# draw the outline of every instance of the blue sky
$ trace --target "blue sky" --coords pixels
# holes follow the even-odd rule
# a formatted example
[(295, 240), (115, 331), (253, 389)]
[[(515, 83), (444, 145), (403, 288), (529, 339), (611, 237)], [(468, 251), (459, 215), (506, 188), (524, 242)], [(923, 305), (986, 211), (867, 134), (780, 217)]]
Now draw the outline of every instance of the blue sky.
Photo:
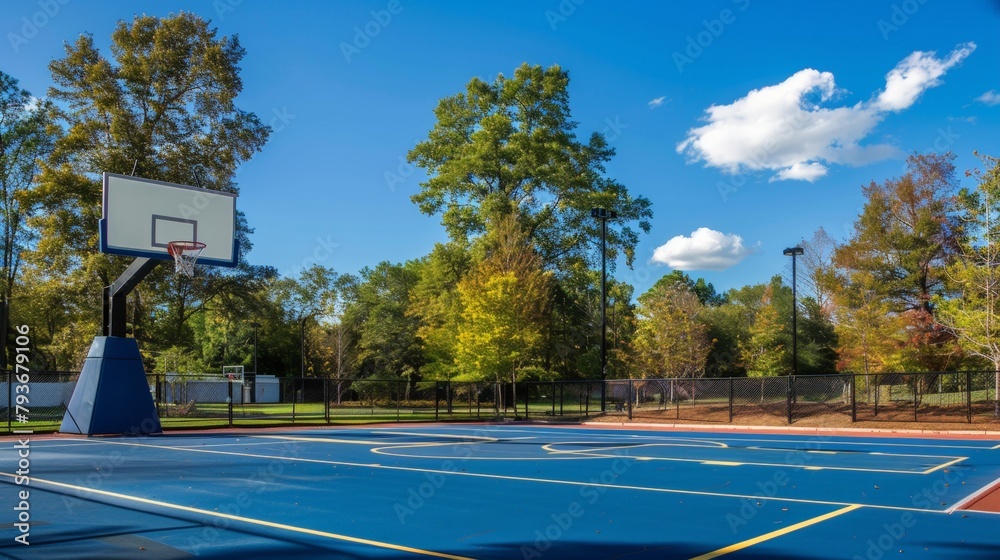
[(183, 9), (212, 20), (221, 35), (238, 34), (244, 47), (242, 108), (255, 112), (275, 129), (263, 152), (241, 167), (239, 205), (256, 231), (249, 260), (291, 275), (314, 261), (346, 274), (382, 261), (401, 262), (426, 255), (445, 235), (437, 217), (423, 216), (410, 201), (424, 175), (404, 163), (405, 153), (432, 128), (437, 100), (461, 91), (472, 76), (510, 75), (519, 64), (560, 65), (570, 73), (570, 104), (580, 139), (602, 131), (617, 151), (607, 174), (653, 202), (652, 230), (639, 243), (634, 270), (619, 266), (614, 277), (633, 283), (639, 295), (674, 267), (711, 281), (721, 290), (764, 281), (789, 267), (781, 251), (823, 227), (837, 240), (845, 239), (863, 203), (860, 186), (902, 174), (907, 153), (954, 150), (960, 172), (977, 164), (973, 150), (1000, 156), (1000, 37), (1000, 2), (988, 0), (816, 1), (721, 0), (693, 2), (611, 2), (568, 0), (482, 2), (387, 0), (328, 2), (239, 0), (147, 1), (17, 0), (0, 3), (0, 68), (38, 96), (52, 83), (46, 65), (81, 32), (91, 32), (104, 51), (115, 22), (139, 12), (163, 16)]

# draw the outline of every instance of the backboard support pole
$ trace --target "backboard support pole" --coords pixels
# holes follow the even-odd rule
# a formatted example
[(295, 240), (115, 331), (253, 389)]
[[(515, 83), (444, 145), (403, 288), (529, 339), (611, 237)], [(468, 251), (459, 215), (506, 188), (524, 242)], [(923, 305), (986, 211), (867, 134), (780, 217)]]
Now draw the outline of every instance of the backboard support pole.
[(127, 321), (126, 310), (126, 297), (161, 261), (144, 257), (140, 257), (135, 260), (123, 273), (118, 279), (104, 289), (103, 336), (125, 337)]

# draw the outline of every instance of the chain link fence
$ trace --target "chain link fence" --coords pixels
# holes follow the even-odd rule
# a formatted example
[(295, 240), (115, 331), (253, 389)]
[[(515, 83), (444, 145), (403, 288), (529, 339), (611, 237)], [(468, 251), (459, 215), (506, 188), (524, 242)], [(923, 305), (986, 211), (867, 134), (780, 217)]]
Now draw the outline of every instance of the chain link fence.
[(0, 419), (3, 423), (0, 433), (11, 433), (18, 430), (55, 431), (59, 428), (79, 375), (75, 372), (17, 372), (13, 370), (0, 370)]
[[(1000, 423), (1000, 373), (989, 371), (964, 372), (853, 374), (751, 378), (688, 378), (591, 381), (563, 381), (507, 383), (428, 382), (381, 378), (354, 379), (254, 376), (233, 380), (217, 375), (148, 374), (149, 388), (164, 429), (311, 424), (566, 418), (573, 419), (606, 415), (661, 422), (690, 421), (709, 423), (794, 423), (808, 418), (819, 425), (829, 419), (858, 421), (909, 422)], [(79, 374), (70, 372), (31, 372), (29, 383), (20, 383), (14, 371), (0, 371), (0, 432), (9, 433), (21, 429), (51, 431), (58, 430)]]

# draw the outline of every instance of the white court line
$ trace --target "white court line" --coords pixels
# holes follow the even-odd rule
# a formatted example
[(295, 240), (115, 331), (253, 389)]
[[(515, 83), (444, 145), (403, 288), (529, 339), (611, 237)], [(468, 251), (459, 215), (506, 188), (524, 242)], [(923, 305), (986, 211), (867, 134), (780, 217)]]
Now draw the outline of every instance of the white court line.
[[(898, 474), (910, 474), (925, 475), (968, 459), (967, 457), (938, 456), (930, 455), (885, 453), (881, 452), (870, 452), (864, 454), (891, 457), (912, 457), (928, 459), (952, 459), (922, 471), (857, 467), (794, 464), (790, 463), (771, 463), (765, 462), (706, 459), (683, 458), (675, 457), (647, 457), (648, 460), (685, 462), (694, 462), (715, 465), (740, 466), (758, 466), (784, 468), (800, 468), (808, 470), (833, 470)], [(607, 454), (607, 451), (621, 449), (629, 450), (645, 447), (674, 447), (674, 445), (657, 443), (644, 443), (632, 445), (626, 444), (614, 447), (596, 447), (589, 449), (559, 450), (555, 448), (562, 445), (584, 445), (598, 442), (559, 442), (543, 445), (542, 449), (557, 454), (569, 454), (608, 458), (618, 457), (621, 455)], [(741, 448), (755, 450), (784, 452), (788, 450), (759, 448)], [(836, 455), (836, 452), (820, 452), (826, 454)], [(863, 455), (860, 453), (848, 455)], [(705, 448), (708, 446), (697, 446)]]
[[(388, 465), (302, 458), (296, 457), (263, 455), (204, 449), (167, 447), (136, 443), (102, 441), (93, 441), (94, 446), (104, 444), (142, 447), (192, 453), (201, 453), (327, 465), (357, 467), (402, 472), (441, 474), (441, 475), (570, 486), (614, 489), (655, 493), (760, 500), (767, 500), (779, 502), (830, 505), (845, 507), (855, 505), (874, 509), (936, 513), (946, 513), (942, 510), (926, 509), (912, 507), (871, 504), (857, 504), (847, 502), (774, 497), (764, 497), (759, 495), (688, 490), (605, 483), (524, 477), (435, 469), (426, 469)], [(613, 456), (618, 459), (628, 459), (628, 457)]]
[[(842, 441), (847, 438), (859, 438), (846, 434), (840, 434), (833, 436), (818, 435), (803, 439), (782, 439), (742, 437), (721, 434), (717, 436), (712, 432), (712, 439), (716, 441), (739, 442), (804, 443), (815, 444), (818, 438), (822, 438), (821, 444), (827, 445), (851, 446), (900, 447), (955, 449), (994, 450), (1000, 449), (1000, 444), (992, 447), (969, 445), (926, 444), (910, 443), (886, 443), (875, 441), (852, 440)], [(656, 439), (707, 439), (705, 438), (691, 438), (684, 436), (667, 436), (641, 435), (603, 431), (599, 428), (585, 428), (581, 429), (569, 428), (561, 430), (550, 428), (545, 428), (538, 430), (516, 429), (508, 429), (495, 425), (493, 430), (455, 427), (449, 427), (448, 430), (462, 430), (486, 432), (515, 432), (554, 435), (571, 435), (575, 433), (577, 438), (582, 432), (586, 431), (586, 437), (607, 437), (611, 439), (643, 438)], [(935, 441), (947, 441), (942, 439), (926, 438)], [(705, 432), (692, 431), (691, 433), (705, 434)], [(888, 439), (892, 436), (883, 436)]]
[[(822, 445), (855, 446), (894, 447), (909, 447), (924, 448), (947, 449), (964, 449), (985, 450), (998, 449), (1000, 446), (992, 447), (965, 445), (911, 444), (913, 443), (887, 443), (867, 441), (841, 441), (824, 439), (818, 443)], [(806, 443), (817, 444), (817, 439), (788, 440), (784, 439), (738, 438), (730, 438), (720, 437), (719, 440), (734, 442), (738, 441), (755, 442), (780, 443)], [(850, 436), (834, 436), (840, 438)]]
[[(952, 513), (965, 505), (974, 501), (992, 489), (995, 485), (1000, 484), (1000, 478), (997, 478), (979, 489), (965, 498), (959, 501), (945, 511)], [(997, 512), (982, 512), (985, 513), (999, 513)]]

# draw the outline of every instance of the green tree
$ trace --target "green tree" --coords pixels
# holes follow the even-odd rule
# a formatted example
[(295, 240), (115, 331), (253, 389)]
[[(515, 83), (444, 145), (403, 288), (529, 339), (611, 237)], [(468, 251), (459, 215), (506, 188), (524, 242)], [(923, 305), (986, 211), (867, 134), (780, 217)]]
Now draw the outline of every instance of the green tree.
[(789, 373), (785, 341), (785, 329), (780, 319), (778, 308), (774, 301), (773, 287), (769, 284), (765, 289), (746, 339), (742, 340), (739, 345), (741, 358), (747, 370), (748, 376), (754, 377), (775, 376)]
[(300, 343), (299, 355), (300, 359), (300, 373), (318, 375), (322, 373), (309, 358), (310, 350), (315, 348), (316, 344), (309, 344), (321, 335), (319, 330), (310, 330), (307, 337), (307, 327), (324, 321), (328, 317), (336, 313), (336, 304), (338, 300), (338, 275), (334, 270), (317, 264), (301, 272), (298, 278), (282, 278), (276, 282), (274, 292), (278, 303), (285, 311), (288, 323), (294, 326), (299, 335)]
[(905, 345), (902, 317), (893, 310), (890, 300), (885, 297), (877, 276), (868, 271), (850, 268), (847, 261), (841, 261), (836, 272), (831, 272), (824, 281), (829, 286), (833, 303), (835, 331), (839, 341), (838, 356), (838, 370), (867, 373), (905, 369), (902, 364), (903, 349)]
[[(957, 334), (959, 342), (966, 351), (990, 364), (995, 373), (995, 389), (1000, 390), (1000, 271), (1000, 162), (998, 158), (980, 155), (985, 168), (968, 173), (978, 182), (974, 189), (961, 189), (957, 201), (961, 240), (956, 260), (948, 269), (949, 283), (956, 293), (956, 297), (940, 301), (940, 318)], [(998, 401), (996, 413), (1000, 416), (1000, 401)]]
[[(100, 289), (116, 278), (130, 260), (98, 254), (97, 222), (101, 211), (100, 172), (116, 172), (236, 193), (235, 169), (263, 147), (271, 130), (254, 115), (234, 105), (242, 87), (238, 66), (245, 52), (237, 37), (218, 37), (205, 20), (187, 12), (168, 17), (137, 16), (131, 21), (120, 21), (111, 35), (110, 59), (97, 50), (92, 36), (84, 35), (65, 46), (65, 56), (50, 63), (54, 84), (48, 95), (59, 103), (69, 131), (56, 142), (52, 155), (42, 167), (38, 187), (32, 190), (31, 202), (41, 210), (30, 220), (41, 236), (31, 259), (49, 275), (67, 277), (79, 274), (97, 295), (93, 297), (96, 307), (86, 312), (99, 314)], [(173, 307), (190, 300), (187, 291), (194, 285), (194, 295), (239, 287), (244, 283), (219, 279), (228, 274), (212, 268), (201, 271), (193, 285), (171, 279), (163, 266), (148, 277), (135, 297), (134, 334), (147, 341), (153, 330), (142, 326), (142, 321), (160, 321), (151, 314), (161, 306)], [(161, 332), (157, 344), (191, 346), (191, 331), (174, 326)], [(238, 217), (238, 236), (244, 255), (250, 248), (248, 225), (241, 213)], [(191, 317), (185, 310), (172, 309), (167, 315), (184, 322)], [(217, 280), (223, 284), (215, 289), (208, 286)], [(253, 270), (242, 270), (235, 274), (250, 275)]]
[(458, 289), (462, 304), (462, 314), (457, 336), (456, 360), (461, 379), (479, 381), (488, 380), (500, 383), (508, 374), (513, 384), (517, 382), (517, 369), (538, 362), (551, 294), (550, 275), (543, 270), (540, 259), (534, 249), (527, 245), (525, 233), (512, 217), (501, 221), (488, 238), (487, 255), (459, 284)]
[(420, 319), (417, 335), (422, 342), (426, 363), (423, 370), (425, 380), (448, 380), (457, 374), (455, 358), (455, 344), (461, 312), (461, 300), (456, 286), (472, 267), (472, 256), (468, 246), (462, 243), (451, 242), (444, 244), (436, 244), (432, 252), (419, 263), (418, 280), (412, 291), (408, 313)]
[(707, 358), (712, 346), (708, 326), (704, 323), (703, 313), (706, 307), (686, 283), (678, 282), (664, 284), (659, 282), (639, 298), (639, 306), (635, 348), (640, 375), (644, 378), (690, 378), (704, 376)]
[(452, 240), (466, 241), (487, 231), (492, 223), (507, 215), (516, 215), (545, 265), (563, 269), (572, 261), (587, 261), (592, 245), (600, 236), (600, 222), (589, 215), (594, 207), (614, 208), (619, 218), (608, 224), (608, 255), (613, 266), (616, 255), (621, 251), (631, 267), (639, 234), (630, 224), (634, 224), (643, 232), (649, 231), (650, 202), (643, 197), (632, 197), (623, 185), (602, 175), (614, 152), (602, 135), (594, 132), (585, 144), (576, 139), (577, 123), (570, 120), (568, 73), (556, 65), (546, 68), (524, 64), (509, 78), (501, 75), (490, 84), (476, 77), (467, 84), (465, 92), (442, 99), (435, 110), (437, 120), (427, 139), (419, 143), (408, 153), (408, 160), (427, 171), (428, 177), (412, 200), (428, 215), (441, 214), (443, 224)]
[(27, 226), (28, 219), (34, 214), (34, 208), (26, 202), (26, 196), (36, 183), (41, 161), (49, 155), (60, 132), (54, 121), (54, 109), (50, 102), (36, 99), (28, 91), (18, 88), (18, 80), (0, 71), (0, 229), (0, 328), (0, 338), (4, 346), (0, 351), (0, 369), (6, 368), (9, 310), (22, 264), (22, 255), (29, 247), (31, 232)]
[(702, 305), (711, 306), (717, 306), (726, 302), (725, 296), (717, 293), (713, 284), (708, 282), (703, 277), (696, 280), (691, 279), (687, 274), (679, 270), (674, 270), (660, 278), (651, 290), (676, 284), (686, 286), (691, 292), (695, 294)]
[(417, 334), (421, 319), (409, 311), (412, 292), (419, 279), (419, 264), (415, 262), (400, 264), (381, 262), (374, 268), (366, 267), (360, 271), (360, 277), (353, 279), (344, 288), (345, 307), (343, 317), (354, 353), (359, 374), (364, 377), (381, 376), (378, 378), (405, 379), (410, 382), (409, 387), (420, 378), (424, 357), (421, 341)]
[[(909, 347), (911, 367), (933, 370), (946, 369), (954, 354), (954, 337), (935, 320), (934, 300), (945, 295), (945, 269), (958, 247), (957, 231), (951, 212), (957, 187), (953, 163), (954, 155), (950, 154), (911, 155), (907, 160), (907, 171), (901, 178), (887, 180), (881, 184), (873, 182), (863, 190), (867, 200), (849, 241), (836, 249), (833, 258), (834, 266), (849, 272), (840, 276), (846, 280), (844, 286), (864, 286), (875, 291), (862, 299), (873, 303), (872, 296), (883, 299), (892, 313), (898, 314), (907, 326), (906, 340)], [(871, 274), (871, 281), (853, 282), (848, 276), (853, 273)]]

